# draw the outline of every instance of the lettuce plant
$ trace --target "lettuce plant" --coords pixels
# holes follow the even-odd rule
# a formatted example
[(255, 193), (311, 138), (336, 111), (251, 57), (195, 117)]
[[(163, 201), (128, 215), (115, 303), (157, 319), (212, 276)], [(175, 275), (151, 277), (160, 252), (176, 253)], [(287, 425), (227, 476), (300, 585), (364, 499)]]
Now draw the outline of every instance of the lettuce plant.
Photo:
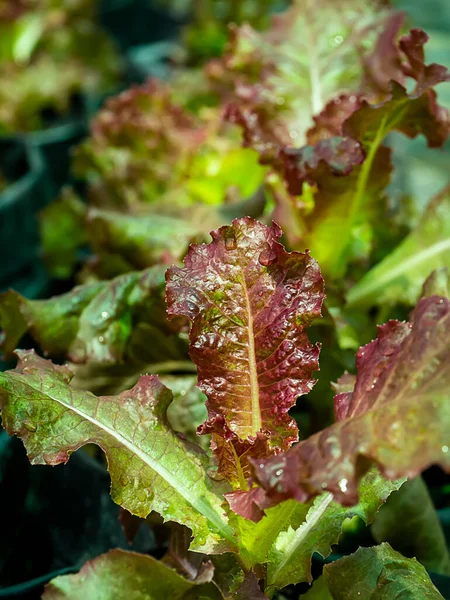
[[(192, 94), (179, 87), (182, 82), (171, 85), (151, 80), (140, 86), (136, 86), (109, 100), (93, 121), (90, 136), (77, 150), (74, 163), (75, 174), (89, 182), (91, 202), (100, 205), (134, 211), (142, 205), (154, 204), (160, 211), (167, 204), (188, 205), (198, 202), (213, 204), (222, 203), (229, 192), (240, 198), (250, 196), (262, 181), (264, 170), (258, 163), (257, 155), (253, 150), (240, 148), (240, 138), (238, 129), (222, 122), (220, 107), (203, 106), (192, 112), (187, 106)], [(202, 77), (197, 85), (207, 90), (207, 83)], [(185, 95), (182, 103), (180, 91)]]
[[(441, 65), (425, 63), (425, 47), (428, 37), (422, 30), (414, 29), (402, 36), (404, 14), (387, 12), (381, 3), (350, 2), (328, 3), (318, 6), (298, 2), (276, 20), (271, 30), (259, 34), (247, 26), (235, 29), (227, 53), (215, 68), (217, 84), (228, 89), (230, 101), (226, 110), (228, 119), (240, 125), (244, 133), (244, 144), (258, 150), (261, 162), (272, 166), (266, 181), (276, 203), (274, 217), (284, 228), (292, 248), (310, 248), (319, 261), (327, 280), (346, 293), (345, 277), (352, 265), (351, 282), (355, 281), (373, 264), (385, 256), (401, 237), (396, 231), (402, 210), (388, 199), (387, 189), (393, 170), (392, 152), (386, 144), (387, 135), (395, 131), (412, 138), (422, 133), (430, 147), (441, 147), (448, 137), (449, 121), (447, 110), (438, 104), (435, 85), (449, 80), (447, 69)], [(378, 224), (387, 218), (394, 222), (390, 234)], [(436, 209), (430, 206), (428, 220)], [(442, 262), (438, 257), (435, 268)]]
[[(111, 479), (111, 497), (127, 511), (143, 519), (155, 510), (164, 520), (182, 525), (173, 529), (174, 546), (163, 560), (117, 550), (89, 562), (78, 575), (61, 576), (47, 586), (44, 599), (87, 597), (111, 598), (120, 597), (157, 599), (170, 592), (175, 598), (270, 598), (289, 584), (312, 581), (311, 562), (314, 552), (326, 557), (339, 538), (344, 522), (355, 515), (370, 523), (390, 494), (433, 463), (449, 471), (448, 401), (450, 350), (450, 300), (438, 292), (438, 277), (429, 278), (408, 323), (392, 320), (379, 328), (378, 337), (357, 352), (357, 376), (344, 375), (335, 385), (335, 424), (299, 442), (298, 426), (288, 413), (298, 397), (308, 393), (315, 383), (320, 347), (308, 340), (307, 330), (321, 314), (325, 284), (317, 262), (307, 253), (287, 252), (278, 240), (282, 232), (275, 223), (268, 227), (246, 216), (211, 233), (212, 243), (190, 246), (182, 267), (172, 266), (166, 272), (166, 307), (170, 319), (182, 319), (174, 330), (189, 330), (189, 351), (208, 412), (197, 433), (210, 436), (210, 449), (206, 451), (175, 429), (177, 407), (168, 412), (174, 394), (155, 374), (142, 375), (133, 387), (113, 396), (99, 396), (71, 384), (72, 373), (68, 366), (55, 364), (31, 351), (19, 350), (17, 367), (0, 375), (0, 403), (4, 428), (23, 440), (31, 463), (54, 465), (67, 462), (73, 452), (87, 444), (97, 444), (105, 452)], [(54, 355), (66, 343), (73, 359), (102, 349), (110, 349), (120, 330), (110, 324), (107, 306), (121, 306), (119, 281), (93, 286), (85, 298), (67, 297), (65, 312), (66, 331), (51, 330), (49, 323), (63, 302), (32, 304), (11, 293), (2, 301), (19, 339), (19, 329), (32, 328), (46, 351)], [(310, 593), (342, 599), (365, 595), (389, 599), (406, 590), (410, 597), (441, 598), (422, 566), (385, 545), (362, 550), (325, 568), (324, 579), (315, 583)], [(133, 276), (126, 293), (136, 298), (134, 305), (148, 315), (158, 296), (158, 278), (144, 291), (142, 278)], [(125, 315), (116, 321), (127, 341), (136, 321)], [(189, 548), (181, 541), (188, 528)]]
[(4, 133), (42, 129), (57, 118), (66, 117), (74, 107), (74, 98), (84, 94), (103, 94), (117, 85), (120, 68), (120, 60), (111, 41), (95, 22), (97, 4), (96, 0), (77, 0), (69, 3), (58, 0), (33, 0), (29, 1), (1, 0), (0, 12), (0, 131)]

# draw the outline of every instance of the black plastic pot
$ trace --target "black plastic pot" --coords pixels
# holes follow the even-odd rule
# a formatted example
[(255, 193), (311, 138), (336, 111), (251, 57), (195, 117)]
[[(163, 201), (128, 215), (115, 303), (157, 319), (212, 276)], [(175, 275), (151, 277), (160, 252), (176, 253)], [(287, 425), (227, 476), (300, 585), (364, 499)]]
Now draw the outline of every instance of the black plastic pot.
[(179, 31), (180, 23), (167, 12), (162, 9), (165, 3), (161, 2), (161, 8), (155, 7), (155, 0), (102, 0), (100, 10), (100, 24), (114, 37), (116, 42), (124, 52), (133, 46), (139, 46), (175, 37)]
[[(4, 516), (0, 544), (0, 598), (17, 598), (32, 600), (40, 598), (45, 583), (60, 574), (78, 571), (86, 561), (115, 547), (130, 549), (118, 519), (119, 507), (112, 502), (109, 494), (110, 480), (105, 468), (96, 460), (81, 450), (72, 456), (68, 464), (55, 467), (30, 465), (21, 442), (0, 430), (0, 507)], [(142, 552), (148, 552), (154, 548), (154, 536), (149, 528), (142, 526), (131, 549)]]
[(0, 138), (0, 168), (9, 184), (0, 194), (0, 254), (2, 258), (0, 269), (0, 290), (4, 289), (23, 273), (28, 270), (34, 271), (38, 253), (38, 226), (36, 214), (51, 198), (52, 191), (45, 160), (37, 146), (29, 144), (22, 140)]
[(54, 194), (58, 192), (61, 186), (65, 184), (69, 178), (71, 159), (71, 150), (73, 146), (77, 144), (87, 135), (88, 129), (88, 116), (86, 114), (41, 131), (37, 131), (19, 136), (19, 138), (25, 139), (28, 144), (33, 148), (40, 150), (46, 162), (49, 178), (52, 184)]

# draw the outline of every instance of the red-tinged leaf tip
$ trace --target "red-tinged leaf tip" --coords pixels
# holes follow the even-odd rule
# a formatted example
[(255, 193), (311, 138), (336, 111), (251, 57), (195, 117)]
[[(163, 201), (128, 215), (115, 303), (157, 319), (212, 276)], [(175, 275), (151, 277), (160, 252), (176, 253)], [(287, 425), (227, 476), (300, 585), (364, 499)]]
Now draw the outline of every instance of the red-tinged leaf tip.
[(212, 435), (211, 442), (211, 448), (217, 463), (217, 473), (226, 479), (236, 488), (240, 487), (246, 490), (247, 484), (247, 480), (250, 476), (250, 459), (266, 458), (272, 455), (273, 451), (270, 446), (270, 436), (269, 432), (259, 432), (253, 437), (251, 436), (244, 440), (240, 439), (234, 432), (229, 429), (222, 415), (216, 415), (198, 428), (198, 435), (208, 434)]
[(225, 494), (225, 497), (233, 512), (245, 518), (254, 522), (259, 522), (264, 515), (264, 510), (260, 504), (263, 504), (266, 494), (262, 488), (255, 487), (247, 491), (239, 490)]
[(397, 41), (397, 37), (404, 22), (405, 14), (401, 12), (397, 12), (388, 16), (385, 21), (385, 25), (380, 34), (373, 50), (363, 61), (365, 74), (365, 80), (363, 84), (363, 91), (372, 96), (388, 94), (390, 90), (390, 82), (394, 80), (401, 84), (404, 82), (404, 75), (402, 61), (402, 56)]
[(144, 520), (134, 515), (125, 509), (121, 508), (120, 509), (118, 518), (125, 536), (131, 547), (141, 526)]
[(266, 460), (252, 461), (254, 480), (262, 486), (273, 501), (291, 497), (304, 501), (326, 490), (333, 493), (337, 501), (349, 505), (356, 503), (358, 482), (373, 462), (387, 478), (413, 477), (435, 463), (450, 472), (450, 420), (449, 399), (450, 377), (450, 301), (445, 297), (433, 296), (421, 299), (411, 317), (411, 323), (391, 321), (380, 327), (377, 339), (360, 349), (357, 358), (358, 372), (354, 391), (338, 394), (336, 410), (339, 422), (301, 442), (287, 452)]
[(312, 145), (317, 144), (322, 140), (341, 136), (343, 123), (360, 107), (361, 98), (359, 94), (342, 94), (328, 102), (322, 111), (313, 117), (314, 126), (307, 131), (307, 142)]
[(310, 344), (305, 331), (314, 319), (319, 317), (324, 296), (322, 279), (318, 265), (308, 254), (288, 253), (277, 240), (282, 234), (280, 227), (274, 223), (269, 227), (247, 217), (210, 233), (213, 239), (210, 244), (192, 245), (185, 259), (184, 268), (172, 267), (167, 272), (166, 298), (169, 316), (184, 315), (192, 321), (190, 336), (190, 356), (198, 368), (199, 387), (207, 396), (209, 420), (222, 415), (228, 428), (243, 440), (256, 437), (259, 432), (269, 432), (271, 449), (288, 448), (297, 438), (297, 426), (287, 413), (299, 395), (307, 393), (315, 383), (312, 373), (318, 369), (319, 346)]
[(290, 194), (298, 195), (302, 193), (304, 182), (314, 184), (322, 180), (331, 179), (335, 176), (345, 176), (350, 174), (354, 167), (363, 163), (365, 158), (365, 153), (360, 143), (354, 139), (350, 138), (337, 137), (320, 141), (314, 146), (307, 146), (297, 149), (284, 148), (279, 154), (281, 163), (283, 164), (284, 176)]
[(233, 600), (268, 600), (268, 596), (265, 595), (261, 590), (258, 579), (253, 571), (250, 571), (246, 576), (243, 582), (236, 591), (233, 596)]
[(34, 374), (40, 372), (51, 375), (64, 383), (70, 383), (73, 377), (73, 373), (69, 367), (65, 365), (55, 365), (52, 362), (37, 355), (34, 349), (30, 350), (16, 350), (15, 353), (18, 358), (18, 360), (15, 371), (25, 374)]
[(415, 95), (419, 95), (427, 88), (433, 87), (436, 84), (450, 80), (450, 74), (448, 70), (445, 66), (434, 63), (430, 65), (425, 65), (425, 58), (424, 45), (429, 40), (429, 36), (423, 30), (415, 28), (411, 30), (409, 34), (404, 36), (400, 39), (399, 46), (406, 57), (407, 63), (402, 65), (406, 75), (411, 77), (417, 81), (417, 86), (415, 91)]

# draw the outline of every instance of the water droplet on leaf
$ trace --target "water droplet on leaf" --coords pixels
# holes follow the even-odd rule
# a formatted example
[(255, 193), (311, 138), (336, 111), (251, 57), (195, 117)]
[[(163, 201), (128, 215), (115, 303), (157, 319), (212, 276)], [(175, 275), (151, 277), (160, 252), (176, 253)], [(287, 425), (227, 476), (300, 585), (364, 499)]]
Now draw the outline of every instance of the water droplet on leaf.
[(267, 267), (275, 263), (277, 259), (276, 253), (273, 250), (269, 249), (260, 253), (259, 259), (259, 263), (263, 266)]
[(24, 424), (25, 429), (30, 432), (34, 432), (37, 430), (37, 426), (33, 423), (29, 421), (25, 421)]
[(347, 492), (348, 487), (347, 486), (348, 482), (347, 479), (344, 478), (340, 480), (338, 484), (340, 489), (343, 493)]
[(227, 251), (235, 250), (237, 246), (235, 237), (234, 236), (226, 238), (225, 243), (225, 247)]

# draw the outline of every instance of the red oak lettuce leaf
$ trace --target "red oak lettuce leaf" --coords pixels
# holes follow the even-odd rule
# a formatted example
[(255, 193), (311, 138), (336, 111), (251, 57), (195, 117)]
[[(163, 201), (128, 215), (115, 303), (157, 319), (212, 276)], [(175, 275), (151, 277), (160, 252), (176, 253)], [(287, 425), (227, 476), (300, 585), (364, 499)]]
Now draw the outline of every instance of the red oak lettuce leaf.
[(330, 186), (327, 182), (335, 176), (342, 177), (349, 175), (354, 167), (363, 163), (365, 159), (365, 153), (360, 143), (350, 137), (334, 137), (330, 139), (320, 141), (314, 146), (308, 145), (298, 149), (286, 148), (281, 151), (279, 156), (283, 165), (284, 175), (290, 193), (294, 195), (301, 195), (305, 181), (312, 185), (316, 184), (321, 190)]
[[(378, 91), (375, 96), (372, 90), (363, 88), (359, 93), (341, 95), (329, 102), (320, 114), (314, 117), (315, 125), (307, 133), (308, 143), (314, 143), (321, 139), (339, 135), (351, 136), (367, 145), (375, 139), (380, 129), (384, 129), (383, 136), (391, 130), (397, 130), (412, 138), (421, 133), (427, 138), (430, 147), (441, 146), (447, 137), (449, 130), (448, 111), (437, 104), (435, 85), (450, 80), (450, 76), (446, 67), (434, 63), (430, 65), (425, 64), (424, 45), (429, 39), (426, 33), (419, 29), (414, 29), (407, 35), (402, 37), (396, 46), (391, 48), (402, 22), (394, 17), (390, 22), (388, 52), (396, 65), (400, 64), (401, 70), (396, 66), (387, 70), (390, 78), (386, 78), (386, 72), (381, 71), (383, 82), (378, 78)], [(416, 83), (411, 93), (406, 91), (406, 78), (414, 79)], [(380, 59), (379, 55), (381, 51), (376, 50), (370, 59), (375, 62)], [(371, 67), (369, 77), (373, 80), (375, 76)]]
[[(344, 275), (349, 261), (366, 260), (377, 237), (377, 224), (387, 216), (384, 190), (388, 185), (392, 170), (389, 151), (381, 145), (387, 135), (394, 130), (415, 138), (421, 132), (427, 139), (429, 146), (441, 146), (449, 134), (448, 112), (438, 105), (433, 86), (449, 78), (446, 69), (438, 65), (425, 65), (423, 46), (428, 37), (418, 29), (394, 43), (402, 22), (402, 15), (393, 15), (386, 23), (387, 29), (378, 37), (371, 54), (362, 54), (363, 67), (350, 89), (345, 92), (336, 84), (328, 104), (323, 103), (317, 110), (306, 112), (314, 126), (307, 131), (295, 124), (296, 101), (292, 94), (286, 94), (285, 80), (280, 76), (286, 58), (276, 43), (260, 71), (261, 82), (243, 82), (241, 73), (236, 93), (239, 99), (227, 108), (225, 117), (243, 127), (244, 143), (260, 152), (261, 162), (268, 164), (284, 178), (289, 193), (271, 189), (277, 206), (275, 214), (294, 249), (310, 248), (325, 274), (336, 279)], [(237, 47), (249, 59), (255, 56), (255, 37), (248, 36), (247, 43)], [(415, 88), (409, 93), (405, 87), (408, 79), (416, 80)], [(295, 150), (292, 145), (303, 141), (303, 130), (308, 145)], [(375, 69), (385, 61), (386, 71), (376, 74)], [(259, 48), (258, 59), (268, 51)], [(297, 79), (293, 88), (301, 89)], [(336, 239), (335, 231), (340, 230), (340, 236)], [(274, 186), (269, 179), (269, 189)]]
[(232, 597), (233, 600), (268, 600), (268, 596), (267, 596), (262, 592), (258, 582), (258, 579), (253, 571), (250, 571), (246, 576), (244, 581), (235, 592)]
[(270, 439), (267, 433), (258, 432), (255, 437), (251, 437), (244, 440), (239, 438), (238, 435), (229, 429), (223, 416), (217, 415), (199, 427), (198, 434), (211, 434), (211, 448), (217, 461), (218, 471), (220, 475), (224, 477), (235, 487), (247, 489), (247, 481), (251, 474), (249, 458), (262, 458), (269, 457), (273, 452), (270, 446)]
[[(289, 194), (278, 194), (275, 199), (281, 204), (275, 212), (295, 249), (309, 247), (316, 257), (324, 273), (335, 278), (342, 276), (349, 261), (366, 257), (369, 253), (376, 233), (376, 226), (385, 216), (384, 190), (388, 185), (392, 170), (389, 150), (381, 145), (391, 131), (399, 131), (412, 138), (421, 133), (426, 137), (429, 146), (441, 146), (448, 136), (450, 123), (447, 111), (437, 104), (435, 90), (428, 86), (448, 79), (445, 68), (421, 63), (408, 73), (417, 80), (417, 87), (410, 94), (399, 82), (391, 81), (389, 92), (379, 104), (371, 104), (363, 95), (341, 96), (328, 105), (320, 115), (315, 118), (315, 125), (308, 133), (308, 140), (315, 145), (293, 150), (288, 148), (279, 152), (274, 167), (283, 173)], [(347, 144), (354, 144), (354, 157), (349, 151), (346, 163), (340, 150), (345, 149), (337, 136), (346, 136)], [(401, 40), (407, 45), (417, 37), (417, 29)], [(308, 165), (319, 165), (320, 169), (305, 169), (305, 157), (316, 156), (315, 160), (309, 158)], [(365, 160), (357, 156), (358, 145), (360, 156), (366, 155)], [(312, 193), (304, 184), (313, 186)], [(339, 239), (335, 235), (336, 229), (340, 231)], [(420, 37), (422, 44), (426, 38)]]
[(222, 61), (222, 72), (215, 63), (215, 79), (220, 79), (222, 86), (232, 90), (233, 107), (228, 114), (236, 121), (240, 120), (246, 131), (247, 142), (252, 141), (253, 147), (259, 147), (266, 155), (272, 153), (276, 147), (303, 145), (306, 141), (305, 134), (312, 123), (312, 116), (320, 112), (328, 101), (338, 94), (359, 90), (364, 70), (364, 58), (375, 45), (380, 34), (384, 27), (387, 14), (381, 1), (368, 3), (357, 0), (340, 0), (332, 2), (307, 0), (303, 2), (295, 2), (287, 11), (274, 17), (272, 28), (260, 34), (247, 25), (233, 29), (227, 52)]
[(193, 154), (197, 151), (205, 136), (205, 127), (172, 99), (172, 89), (167, 85), (153, 79), (139, 86), (135, 86), (108, 100), (93, 121), (91, 127), (91, 136), (76, 150), (74, 165), (76, 175), (87, 179), (91, 184), (91, 195), (98, 201), (104, 198), (109, 207), (132, 208), (144, 201), (153, 202), (172, 185), (182, 177)]
[(364, 79), (362, 87), (363, 91), (368, 94), (374, 99), (378, 96), (381, 101), (384, 94), (389, 93), (390, 89), (390, 82), (393, 80), (403, 84), (404, 80), (404, 66), (402, 63), (402, 57), (399, 46), (397, 42), (398, 33), (404, 22), (405, 13), (396, 13), (386, 20), (384, 28), (380, 34), (372, 51), (364, 60)]
[(376, 339), (360, 349), (357, 355), (357, 375), (354, 391), (337, 394), (335, 400), (337, 423), (301, 442), (287, 452), (267, 460), (253, 461), (253, 474), (255, 481), (265, 488), (266, 494), (253, 492), (253, 498), (259, 506), (291, 497), (303, 501), (326, 490), (332, 492), (339, 503), (350, 505), (357, 501), (357, 483), (372, 463), (376, 463), (385, 477), (395, 479), (404, 476), (413, 477), (435, 463), (450, 472), (450, 420), (449, 399), (450, 377), (450, 301), (445, 297), (431, 296), (420, 300), (409, 322), (390, 321), (379, 328), (379, 333)]
[(192, 245), (185, 259), (185, 268), (171, 267), (167, 273), (166, 296), (169, 316), (183, 315), (191, 319), (190, 356), (198, 368), (199, 386), (206, 395), (209, 419), (204, 428), (217, 424), (216, 418), (222, 417), (224, 425), (240, 439), (254, 441), (259, 434), (269, 435), (271, 451), (288, 448), (297, 438), (297, 426), (287, 413), (299, 395), (307, 393), (314, 385), (313, 372), (318, 370), (319, 347), (308, 342), (306, 330), (312, 321), (319, 317), (323, 297), (323, 282), (318, 265), (308, 254), (288, 253), (277, 240), (281, 235), (281, 229), (274, 222), (270, 228), (248, 217), (211, 232), (213, 240), (209, 245)]
[(402, 64), (405, 75), (414, 78), (417, 83), (415, 93), (419, 94), (427, 88), (431, 87), (441, 82), (450, 80), (450, 76), (446, 67), (435, 63), (429, 65), (425, 65), (425, 58), (424, 45), (429, 39), (428, 35), (422, 30), (415, 28), (410, 31), (410, 34), (402, 37), (399, 43), (399, 47), (404, 54), (407, 62)]

